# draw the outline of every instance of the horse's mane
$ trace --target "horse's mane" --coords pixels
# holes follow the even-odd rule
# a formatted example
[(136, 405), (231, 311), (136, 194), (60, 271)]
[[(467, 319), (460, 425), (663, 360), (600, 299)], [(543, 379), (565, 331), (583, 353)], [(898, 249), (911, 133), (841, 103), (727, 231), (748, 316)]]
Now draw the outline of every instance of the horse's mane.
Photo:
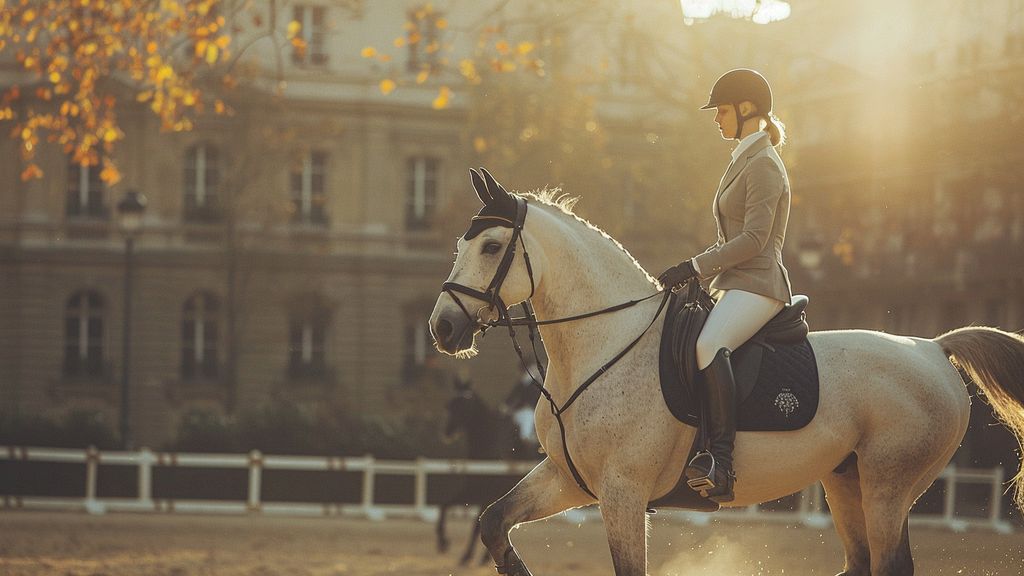
[(563, 214), (571, 218), (584, 227), (595, 232), (610, 242), (628, 258), (631, 263), (649, 279), (653, 281), (654, 279), (640, 264), (621, 243), (599, 227), (576, 214), (573, 209), (580, 199), (580, 197), (563, 193), (560, 187), (544, 188), (518, 194), (537, 203), (554, 208)]

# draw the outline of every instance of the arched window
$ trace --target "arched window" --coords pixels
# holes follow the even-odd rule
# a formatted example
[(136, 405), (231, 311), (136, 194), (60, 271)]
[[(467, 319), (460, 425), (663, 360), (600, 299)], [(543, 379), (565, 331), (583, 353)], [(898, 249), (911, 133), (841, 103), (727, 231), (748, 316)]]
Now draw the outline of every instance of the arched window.
[(294, 378), (329, 378), (331, 372), (326, 360), (326, 344), (331, 313), (323, 299), (315, 295), (296, 300), (289, 312), (289, 375)]
[(210, 379), (218, 377), (218, 348), (220, 307), (218, 299), (212, 293), (200, 292), (187, 299), (183, 308), (182, 335), (182, 380), (203, 379)]
[(64, 374), (68, 376), (76, 376), (99, 377), (103, 375), (104, 301), (95, 290), (83, 290), (72, 295), (67, 303), (65, 311), (65, 341)]
[(216, 146), (205, 144), (198, 144), (187, 149), (184, 176), (184, 211), (185, 219), (189, 221), (205, 222), (218, 221), (222, 215), (219, 190), (220, 180), (220, 153)]

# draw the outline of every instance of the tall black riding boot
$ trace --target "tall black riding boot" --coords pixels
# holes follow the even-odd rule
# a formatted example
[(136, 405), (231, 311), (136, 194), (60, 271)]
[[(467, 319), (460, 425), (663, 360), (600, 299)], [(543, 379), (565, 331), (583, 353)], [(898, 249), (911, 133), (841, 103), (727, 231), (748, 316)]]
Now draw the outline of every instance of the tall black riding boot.
[(735, 401), (736, 389), (729, 349), (721, 348), (711, 363), (703, 372), (705, 378), (701, 379), (701, 391), (706, 410), (710, 451), (699, 451), (689, 464), (685, 472), (690, 487), (715, 502), (724, 503), (734, 500), (733, 488), (735, 479), (733, 468), (733, 453), (736, 431), (736, 410)]

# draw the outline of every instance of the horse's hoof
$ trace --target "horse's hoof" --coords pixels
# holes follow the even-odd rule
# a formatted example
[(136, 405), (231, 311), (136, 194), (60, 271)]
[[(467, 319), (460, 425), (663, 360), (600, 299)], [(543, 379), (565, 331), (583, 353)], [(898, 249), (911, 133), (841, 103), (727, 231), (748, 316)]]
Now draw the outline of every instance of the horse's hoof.
[(514, 550), (510, 549), (505, 556), (505, 566), (498, 566), (498, 573), (507, 576), (532, 576), (532, 575), (523, 562), (517, 555)]
[(437, 549), (440, 554), (446, 553), (449, 549), (450, 545), (448, 539), (439, 539), (437, 543)]
[(508, 576), (532, 576), (531, 572), (521, 563), (515, 566), (508, 572)]

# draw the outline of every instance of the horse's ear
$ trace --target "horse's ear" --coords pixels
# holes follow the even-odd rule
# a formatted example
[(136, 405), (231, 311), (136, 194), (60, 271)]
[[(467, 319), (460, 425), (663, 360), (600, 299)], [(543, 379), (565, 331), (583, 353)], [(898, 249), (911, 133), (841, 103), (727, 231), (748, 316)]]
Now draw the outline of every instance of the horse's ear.
[(502, 197), (509, 197), (509, 193), (501, 186), (485, 168), (481, 167), (479, 170), (483, 175), (486, 181), (488, 191), (493, 199), (498, 199)]
[(472, 184), (474, 189), (482, 203), (486, 205), (493, 199), (488, 192), (485, 182), (478, 172), (471, 168), (470, 171)]

